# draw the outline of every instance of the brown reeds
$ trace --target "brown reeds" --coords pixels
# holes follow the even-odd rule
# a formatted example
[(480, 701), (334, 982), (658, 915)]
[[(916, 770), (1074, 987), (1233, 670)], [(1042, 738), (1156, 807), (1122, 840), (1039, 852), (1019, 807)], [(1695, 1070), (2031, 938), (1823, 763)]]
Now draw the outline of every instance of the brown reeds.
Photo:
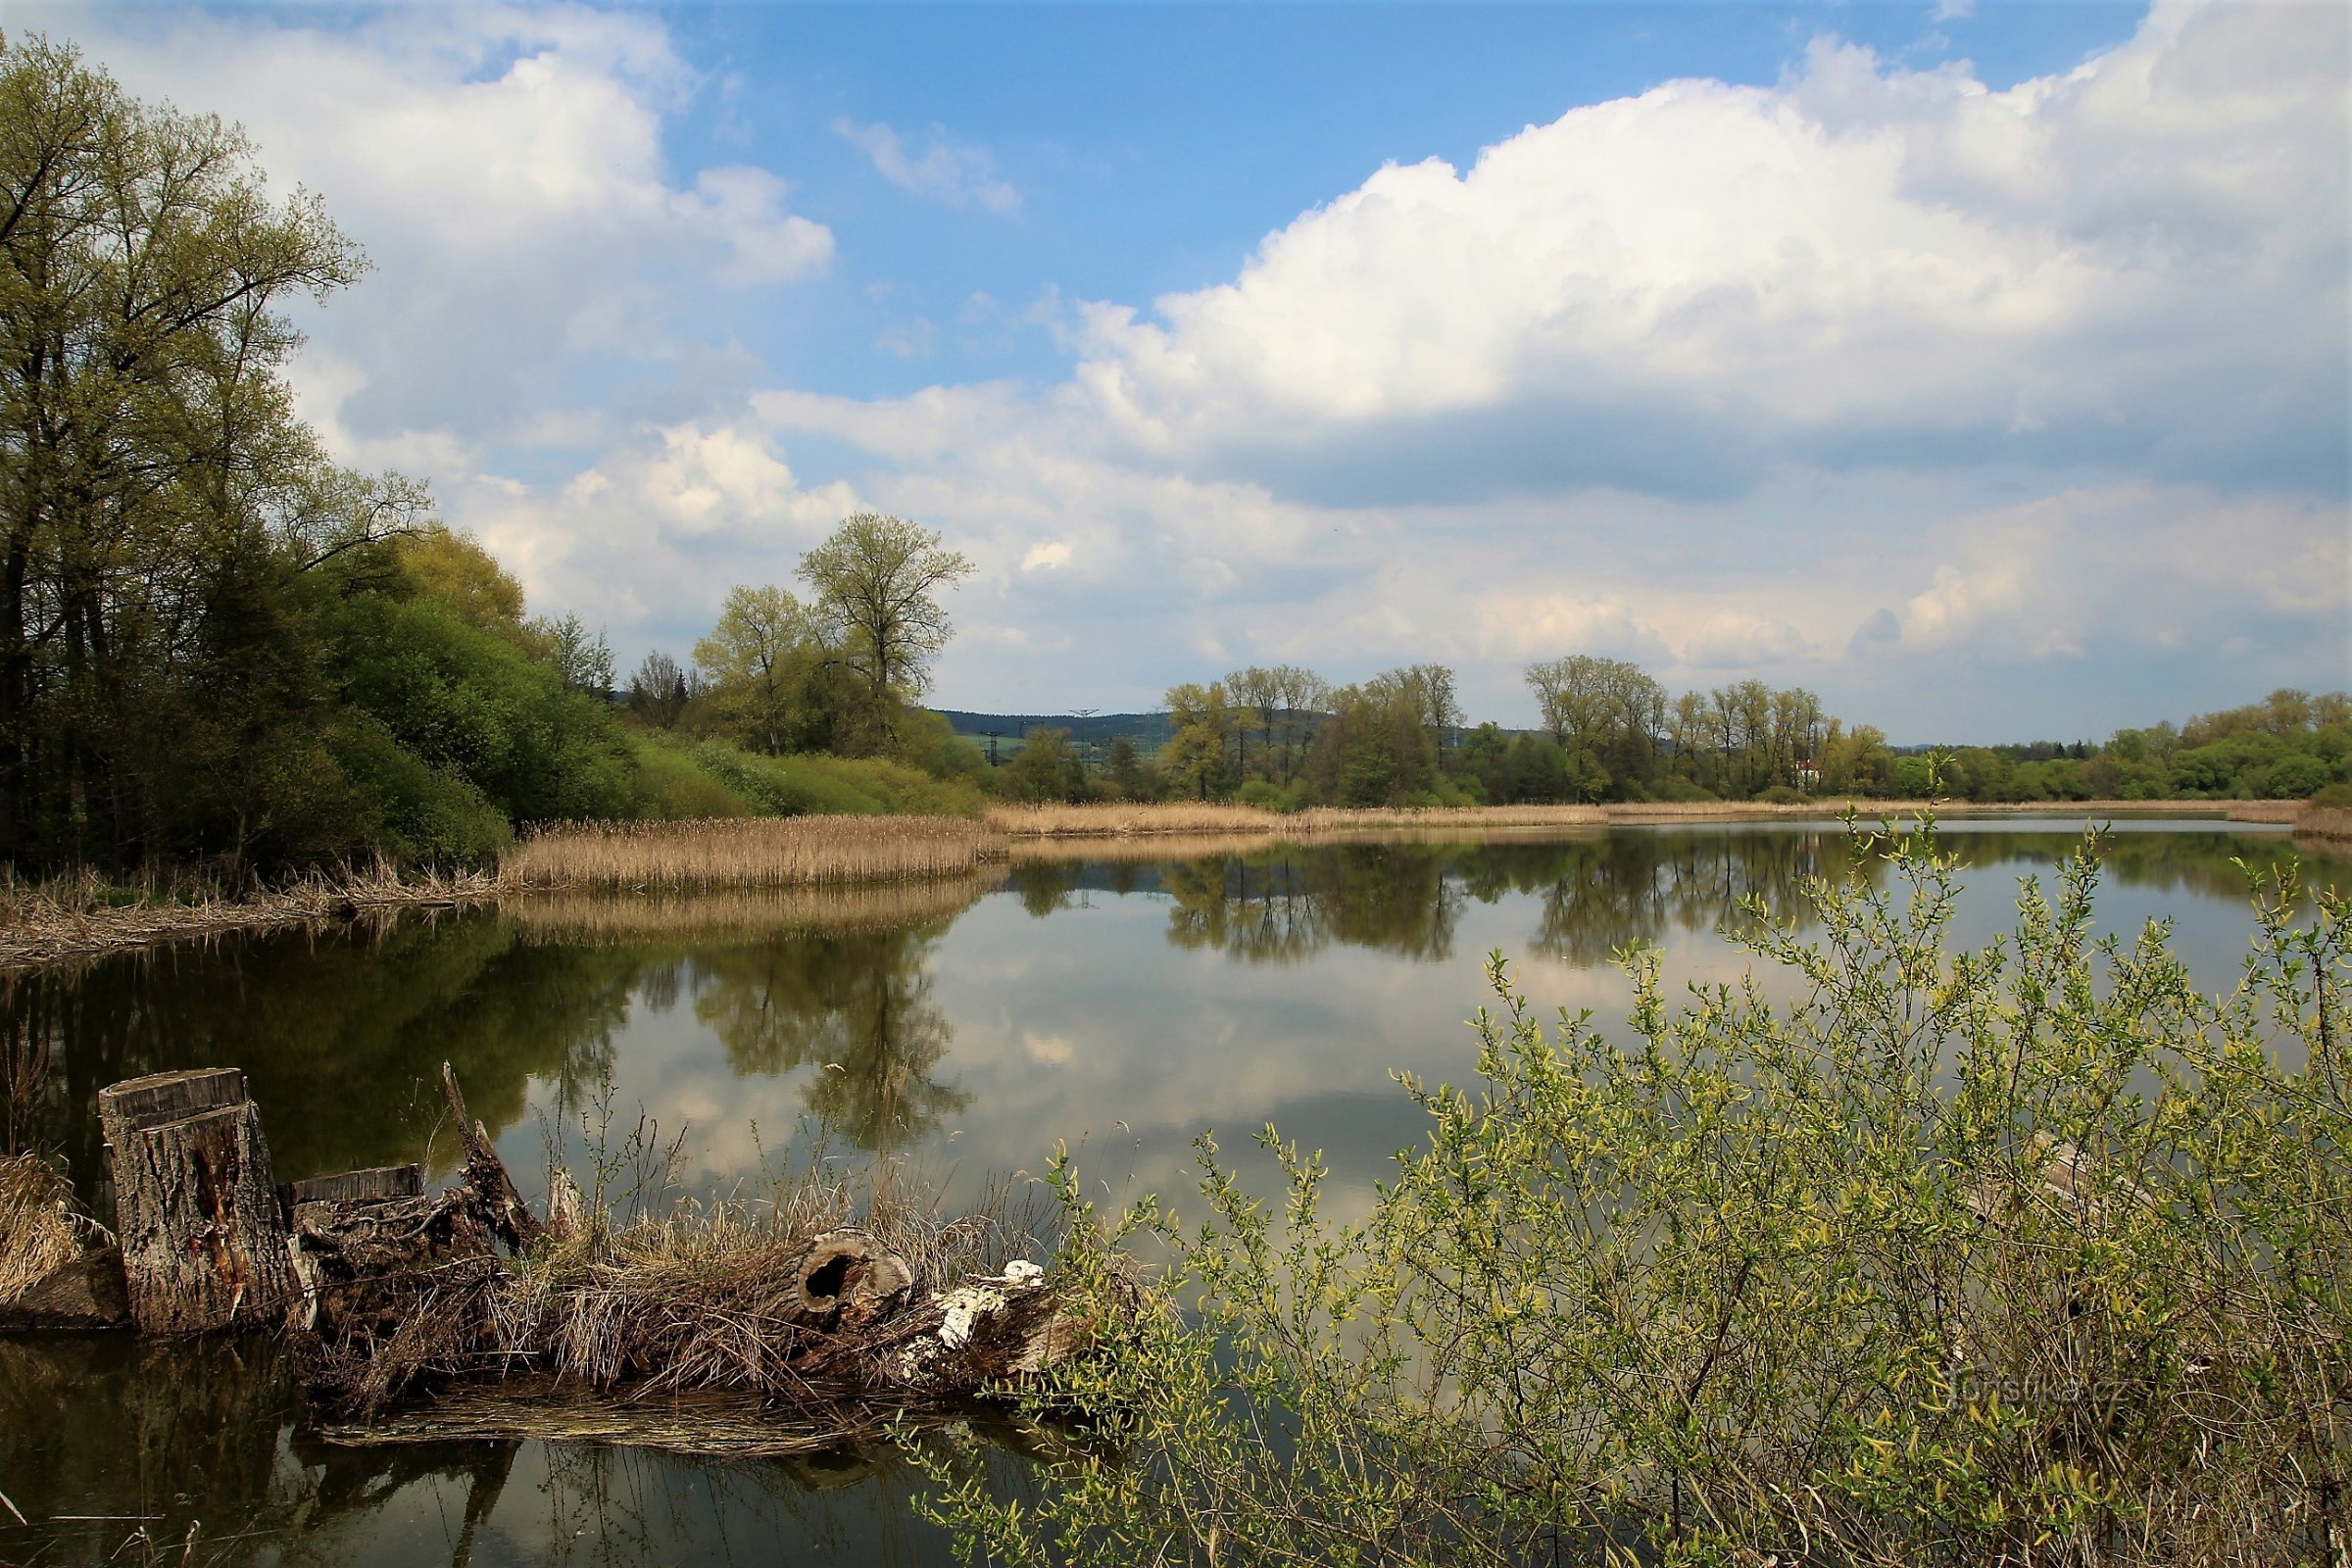
[(71, 1186), (47, 1160), (28, 1153), (0, 1159), (0, 1306), (14, 1301), (30, 1288), (78, 1255), (88, 1224), (74, 1209)]
[[(1413, 808), (1312, 808), (1288, 814), (1246, 806), (1205, 803), (1118, 803), (993, 807), (984, 821), (1016, 841), (1051, 838), (1121, 838), (1153, 835), (1246, 834), (1310, 838), (1379, 829), (1441, 830), (1463, 834), (1508, 829), (1837, 817), (1849, 808), (1864, 817), (1910, 814), (1926, 803), (1837, 798), (1788, 805), (1749, 802), (1645, 803)], [(1946, 817), (2035, 815), (2082, 816), (2224, 815), (2223, 807), (2209, 804), (2106, 801), (2075, 803), (1948, 804), (1939, 808)]]
[(2352, 845), (2352, 808), (2305, 806), (2294, 819), (2295, 838), (2323, 841), (2338, 846)]
[(89, 873), (33, 884), (0, 875), (0, 967), (52, 960), (170, 940), (219, 935), (233, 930), (294, 925), (411, 907), (459, 907), (494, 902), (497, 890), (493, 878), (483, 872), (404, 870), (378, 859), (372, 866), (315, 871), (278, 888), (256, 885), (240, 892), (215, 883), (117, 885)]
[(547, 893), (507, 902), (502, 910), (526, 941), (599, 945), (655, 942), (691, 938), (699, 942), (759, 939), (793, 933), (834, 933), (893, 930), (952, 917), (965, 910), (995, 884), (992, 878), (983, 875), (825, 888), (742, 889), (631, 896), (603, 891)]
[(656, 890), (825, 887), (962, 876), (1005, 853), (1003, 835), (968, 819), (945, 817), (818, 815), (802, 817), (566, 824), (536, 832), (502, 857), (500, 882), (516, 890), (596, 888)]

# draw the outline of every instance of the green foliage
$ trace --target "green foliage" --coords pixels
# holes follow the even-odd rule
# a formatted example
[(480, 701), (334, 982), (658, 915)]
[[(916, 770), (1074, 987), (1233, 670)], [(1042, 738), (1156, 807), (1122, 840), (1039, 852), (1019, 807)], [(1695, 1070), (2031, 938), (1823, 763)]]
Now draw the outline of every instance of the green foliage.
[(428, 767), (466, 779), (512, 821), (574, 819), (629, 815), (637, 791), (628, 747), (608, 705), (566, 688), (559, 672), (530, 659), (514, 641), (464, 622), (436, 597), (361, 593), (339, 601), (323, 617), (329, 668), (344, 703), (378, 722), (398, 744)]
[(1083, 763), (1066, 728), (1043, 728), (1029, 732), (1016, 756), (1001, 772), (998, 788), (1005, 799), (1030, 803), (1081, 802), (1091, 798)]
[(716, 776), (703, 767), (689, 751), (652, 736), (640, 736), (631, 743), (636, 769), (639, 811), (649, 817), (677, 820), (755, 815), (752, 806)]
[(1808, 804), (1811, 798), (1799, 791), (1786, 786), (1774, 785), (1757, 793), (1754, 798), (1759, 804), (1796, 806)]
[(940, 780), (903, 764), (880, 759), (852, 759), (813, 754), (776, 758), (759, 757), (714, 740), (694, 748), (693, 762), (760, 814), (909, 814), (978, 816), (984, 804), (978, 792), (968, 781)]
[(2352, 936), (2343, 900), (2324, 892), (2306, 928), (2292, 875), (2254, 888), (2260, 933), (2237, 990), (2201, 997), (2156, 924), (2129, 940), (2094, 938), (2095, 839), (2065, 864), (2058, 886), (2022, 883), (2015, 932), (1979, 951), (1953, 951), (1954, 873), (1930, 813), (1916, 835), (1850, 829), (1847, 876), (1803, 886), (1822, 940), (1802, 943), (1759, 902), (1742, 946), (1793, 984), (1784, 1004), (1753, 980), (1670, 993), (1654, 950), (1623, 951), (1636, 1001), (1622, 1042), (1565, 1014), (1547, 1031), (1493, 957), (1496, 1009), (1478, 1014), (1481, 1083), (1468, 1090), (1402, 1081), (1430, 1121), (1359, 1222), (1326, 1219), (1323, 1162), (1265, 1129), (1283, 1200), (1270, 1210), (1200, 1138), (1206, 1216), (1188, 1228), (1154, 1200), (1106, 1220), (1065, 1157), (1054, 1166), (1070, 1237), (1056, 1267), (1065, 1290), (1107, 1317), (1136, 1291), (1128, 1249), (1148, 1243), (1169, 1258), (1140, 1324), (1105, 1336), (1035, 1401), (1082, 1423), (1101, 1443), (1034, 1498), (1004, 1503), (965, 1481), (938, 1501), (971, 1556), (999, 1563), (1453, 1563), (2244, 1564), (2318, 1561), (2333, 1548), (2352, 1453), (2352, 1127), (2340, 1039)]

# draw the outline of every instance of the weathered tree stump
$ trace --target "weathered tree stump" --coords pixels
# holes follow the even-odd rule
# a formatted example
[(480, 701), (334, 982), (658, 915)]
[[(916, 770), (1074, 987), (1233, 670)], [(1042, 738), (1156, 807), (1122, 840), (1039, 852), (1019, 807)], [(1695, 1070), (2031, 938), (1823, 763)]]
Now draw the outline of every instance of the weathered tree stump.
[(117, 1198), (118, 1228), (131, 1318), (142, 1331), (174, 1334), (278, 1324), (297, 1290), (258, 1109), (249, 1102), (241, 1070), (221, 1068), (161, 1074), (112, 1085), (99, 1093), (99, 1112)]

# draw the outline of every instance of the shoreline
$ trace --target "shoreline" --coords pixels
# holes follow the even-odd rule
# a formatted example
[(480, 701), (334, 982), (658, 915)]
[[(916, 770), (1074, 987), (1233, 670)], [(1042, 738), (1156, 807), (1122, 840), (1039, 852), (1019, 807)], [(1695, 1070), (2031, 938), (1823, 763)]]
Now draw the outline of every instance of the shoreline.
[[(683, 888), (612, 883), (594, 876), (554, 882), (504, 864), (498, 872), (402, 874), (386, 866), (231, 896), (157, 901), (149, 889), (130, 901), (89, 875), (33, 886), (0, 886), (0, 971), (30, 968), (117, 952), (243, 932), (341, 923), (416, 909), (468, 910), (563, 894), (639, 900)], [(1863, 819), (1912, 816), (1928, 802), (1840, 800), (1793, 805), (1743, 803), (1620, 803), (1607, 805), (1408, 809), (1321, 808), (1290, 814), (1232, 805), (1142, 804), (990, 808), (974, 829), (1002, 835), (1012, 861), (1052, 858), (1096, 846), (1157, 854), (1185, 841), (1341, 842), (1389, 836), (1462, 839), (1548, 830), (1792, 820), (1835, 821), (1850, 807)], [(2029, 818), (2173, 818), (2297, 828), (2297, 839), (2340, 845), (2352, 840), (2352, 813), (2325, 809), (2304, 829), (2302, 802), (2102, 802), (1950, 804), (1937, 809), (1942, 820)], [(814, 875), (799, 891), (829, 897), (933, 878), (902, 872), (879, 877)], [(856, 822), (881, 828), (908, 817), (755, 819), (751, 821)], [(749, 886), (715, 880), (705, 892), (748, 891)], [(691, 836), (706, 824), (661, 824)], [(979, 860), (1001, 860), (1004, 851), (980, 852)], [(969, 867), (940, 874), (947, 879), (969, 876)]]

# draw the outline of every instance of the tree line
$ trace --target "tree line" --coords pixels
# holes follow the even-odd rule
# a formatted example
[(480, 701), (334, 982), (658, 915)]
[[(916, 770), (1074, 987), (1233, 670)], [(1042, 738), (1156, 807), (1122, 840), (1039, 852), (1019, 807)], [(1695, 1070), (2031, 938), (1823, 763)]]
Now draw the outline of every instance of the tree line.
[(1290, 810), (1313, 805), (1420, 807), (1615, 802), (1801, 801), (1826, 796), (2019, 803), (2126, 799), (2298, 799), (2352, 790), (2352, 695), (2282, 689), (2254, 704), (2088, 742), (1894, 749), (1880, 728), (1835, 717), (1812, 691), (1752, 680), (1674, 694), (1633, 662), (1589, 654), (1533, 662), (1523, 672), (1541, 727), (1512, 732), (1492, 721), (1466, 727), (1451, 668), (1438, 664), (1404, 665), (1354, 684), (1335, 685), (1298, 665), (1252, 666), (1166, 691), (1169, 739), (1152, 756), (1122, 738), (1098, 764), (1061, 730), (1036, 729), (998, 784), (1004, 793), (1028, 800), (1227, 800)]
[[(550, 819), (823, 810), (978, 810), (983, 798), (1235, 800), (1271, 807), (1802, 798), (1815, 793), (1925, 796), (1930, 761), (1827, 713), (1814, 693), (1750, 681), (1674, 695), (1631, 662), (1575, 654), (1527, 667), (1541, 729), (1467, 726), (1451, 668), (1419, 662), (1341, 685), (1298, 665), (1251, 666), (1167, 690), (1169, 738), (1154, 750), (1121, 739), (1101, 756), (1041, 730), (1000, 770), (919, 704), (952, 629), (940, 597), (974, 568), (934, 532), (875, 512), (855, 514), (798, 563), (793, 585), (737, 586), (686, 662), (657, 651), (619, 683), (608, 642), (576, 618), (528, 615), (520, 586), (482, 547), (441, 525), (422, 484), (339, 466), (296, 415), (284, 370), (300, 340), (286, 311), (356, 283), (367, 259), (309, 195), (273, 196), (242, 132), (213, 118), (138, 103), (68, 45), (0, 40), (0, 864), (18, 874), (200, 866), (227, 879), (379, 854), (404, 861), (479, 861), (522, 824)], [(2282, 691), (2256, 705), (2082, 744), (1962, 750), (1944, 760), (1940, 788), (1978, 801), (2312, 795), (2349, 782), (2348, 698)]]
[[(403, 860), (482, 860), (523, 821), (808, 807), (771, 776), (732, 783), (648, 740), (703, 701), (727, 733), (768, 755), (811, 747), (869, 759), (941, 746), (938, 728), (908, 708), (949, 629), (934, 593), (971, 568), (910, 522), (860, 513), (800, 563), (806, 602), (776, 588), (737, 590), (688, 674), (655, 660), (618, 695), (609, 644), (575, 618), (528, 617), (519, 585), (480, 546), (442, 527), (420, 483), (338, 466), (296, 414), (284, 370), (300, 341), (287, 308), (327, 298), (360, 278), (367, 259), (310, 195), (274, 196), (244, 134), (215, 118), (138, 102), (67, 44), (0, 39), (0, 865), (17, 874), (204, 867), (226, 879), (377, 853)], [(897, 804), (834, 779), (834, 799), (869, 809)]]

